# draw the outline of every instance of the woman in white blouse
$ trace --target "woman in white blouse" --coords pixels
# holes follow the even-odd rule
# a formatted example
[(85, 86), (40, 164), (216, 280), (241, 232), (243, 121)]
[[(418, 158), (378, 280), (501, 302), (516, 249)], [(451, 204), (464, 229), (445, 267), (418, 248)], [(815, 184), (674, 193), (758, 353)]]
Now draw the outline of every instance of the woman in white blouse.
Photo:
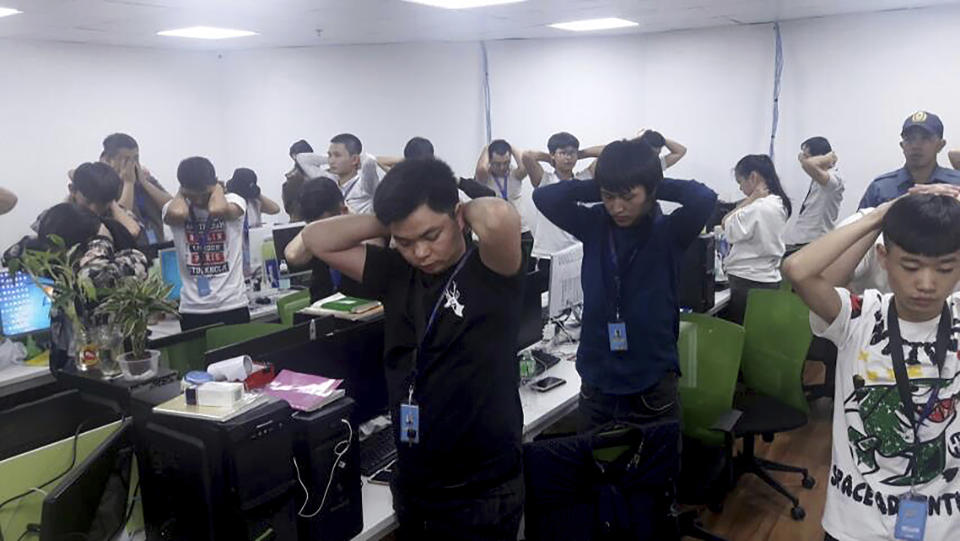
[(783, 237), (787, 221), (792, 212), (791, 202), (783, 190), (772, 160), (766, 155), (747, 155), (738, 162), (734, 170), (736, 180), (741, 190), (747, 197), (725, 216), (722, 223), (726, 240), (731, 244), (731, 250), (724, 260), (724, 268), (729, 280), (731, 298), (726, 317), (732, 321), (742, 323), (746, 307), (748, 290), (757, 288), (778, 289), (781, 280), (780, 267), (785, 248)]

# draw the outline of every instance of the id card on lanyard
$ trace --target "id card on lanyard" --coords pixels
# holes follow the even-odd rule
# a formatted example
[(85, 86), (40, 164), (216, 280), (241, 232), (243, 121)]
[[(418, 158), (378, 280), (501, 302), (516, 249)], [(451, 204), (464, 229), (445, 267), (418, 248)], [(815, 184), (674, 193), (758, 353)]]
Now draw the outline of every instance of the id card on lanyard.
[(612, 227), (608, 232), (608, 248), (613, 275), (612, 280), (614, 297), (613, 301), (615, 310), (613, 320), (608, 323), (608, 335), (610, 350), (615, 352), (628, 351), (627, 329), (626, 324), (621, 318), (622, 298), (622, 274), (629, 269), (639, 250), (639, 246), (635, 247), (630, 254), (623, 269), (620, 268), (613, 231)]
[[(887, 313), (890, 353), (898, 392), (901, 400), (902, 411), (910, 423), (914, 436), (910, 470), (911, 475), (919, 470), (920, 452), (920, 443), (919, 428), (931, 415), (939, 402), (939, 387), (934, 387), (922, 410), (918, 410), (918, 404), (914, 403), (911, 387), (903, 353), (903, 343), (895, 301), (895, 297), (890, 299)], [(922, 541), (925, 534), (925, 526), (929, 511), (927, 496), (916, 493), (914, 477), (911, 477), (910, 491), (900, 497), (894, 535), (896, 539), (906, 541)], [(952, 326), (952, 314), (945, 303), (938, 324), (936, 341), (932, 360), (941, 378)]]
[[(441, 305), (444, 300), (444, 292), (447, 291), (453, 281), (463, 268), (475, 250), (472, 246), (462, 257), (441, 290), (422, 332), (418, 332), (418, 344), (413, 353), (413, 363), (408, 390), (407, 402), (400, 405), (400, 441), (412, 445), (419, 443), (420, 439), (420, 406), (414, 403), (414, 396), (419, 370), (424, 367), (421, 363), (421, 353), (427, 338), (437, 318)], [(419, 323), (422, 319), (423, 297), (422, 292), (418, 292), (418, 297), (415, 302), (418, 309), (415, 315), (415, 325), (419, 327)]]
[(189, 209), (190, 220), (194, 223), (195, 232), (199, 247), (199, 264), (200, 274), (197, 275), (196, 280), (198, 294), (201, 298), (210, 295), (211, 291), (211, 286), (209, 277), (203, 274), (206, 265), (206, 248), (209, 240), (208, 236), (213, 222), (213, 216), (208, 215), (201, 232), (199, 229), (200, 224), (191, 205)]

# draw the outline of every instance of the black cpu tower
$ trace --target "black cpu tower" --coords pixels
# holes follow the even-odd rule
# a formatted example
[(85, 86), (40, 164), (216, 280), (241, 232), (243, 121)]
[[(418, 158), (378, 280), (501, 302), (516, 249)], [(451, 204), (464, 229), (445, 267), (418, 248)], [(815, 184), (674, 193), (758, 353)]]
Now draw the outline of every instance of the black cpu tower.
[(715, 283), (715, 242), (713, 234), (706, 234), (698, 237), (690, 245), (679, 263), (678, 276), (678, 286), (679, 306), (699, 313), (706, 312), (714, 306)]
[[(293, 418), (296, 436), (294, 449), (302, 480), (308, 489), (310, 497), (303, 509), (305, 515), (317, 512), (329, 481), (329, 489), (321, 511), (311, 518), (298, 517), (299, 540), (304, 541), (346, 541), (360, 533), (363, 527), (361, 496), (361, 484), (357, 449), (358, 427), (348, 425), (354, 408), (354, 400), (345, 397), (315, 412), (297, 412)], [(299, 490), (295, 499), (299, 510), (304, 501), (304, 494)], [(345, 450), (347, 450), (338, 460), (337, 453)]]
[(145, 448), (138, 453), (144, 514), (148, 541), (249, 541), (260, 540), (293, 541), (297, 539), (296, 502), (300, 501), (293, 462), (294, 425), (292, 411), (285, 402), (271, 402), (231, 420), (221, 423), (162, 414), (153, 414), (137, 428)]

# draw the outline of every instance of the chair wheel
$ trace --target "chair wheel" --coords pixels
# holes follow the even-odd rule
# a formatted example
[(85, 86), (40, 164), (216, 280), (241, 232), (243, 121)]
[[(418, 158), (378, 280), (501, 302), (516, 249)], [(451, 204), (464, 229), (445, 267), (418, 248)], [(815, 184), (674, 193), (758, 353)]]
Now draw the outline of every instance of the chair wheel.
[(801, 507), (798, 506), (791, 509), (791, 516), (794, 520), (799, 521), (804, 520), (805, 516), (805, 510)]
[(814, 488), (816, 482), (815, 478), (808, 476), (807, 476), (802, 480), (802, 484), (803, 488), (808, 489), (808, 490)]

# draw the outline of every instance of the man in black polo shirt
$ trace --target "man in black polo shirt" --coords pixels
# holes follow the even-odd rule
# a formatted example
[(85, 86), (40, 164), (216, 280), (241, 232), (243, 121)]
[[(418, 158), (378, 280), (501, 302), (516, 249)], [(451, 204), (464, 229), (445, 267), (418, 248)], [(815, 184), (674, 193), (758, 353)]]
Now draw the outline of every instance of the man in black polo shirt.
[[(375, 216), (355, 215), (334, 217), (308, 225), (301, 234), (305, 245), (316, 256), (345, 275), (362, 282), (363, 288), (383, 302), (385, 315), (385, 365), (399, 456), (397, 476), (392, 488), (400, 526), (399, 539), (446, 539), (515, 540), (522, 511), (521, 449), (522, 411), (517, 390), (519, 373), (515, 355), (522, 283), (519, 215), (509, 202), (494, 198), (482, 198), (459, 204), (455, 177), (447, 164), (434, 159), (405, 160), (388, 171), (374, 197)], [(395, 250), (362, 244), (365, 240), (392, 236)], [(474, 244), (470, 231), (479, 239)]]

